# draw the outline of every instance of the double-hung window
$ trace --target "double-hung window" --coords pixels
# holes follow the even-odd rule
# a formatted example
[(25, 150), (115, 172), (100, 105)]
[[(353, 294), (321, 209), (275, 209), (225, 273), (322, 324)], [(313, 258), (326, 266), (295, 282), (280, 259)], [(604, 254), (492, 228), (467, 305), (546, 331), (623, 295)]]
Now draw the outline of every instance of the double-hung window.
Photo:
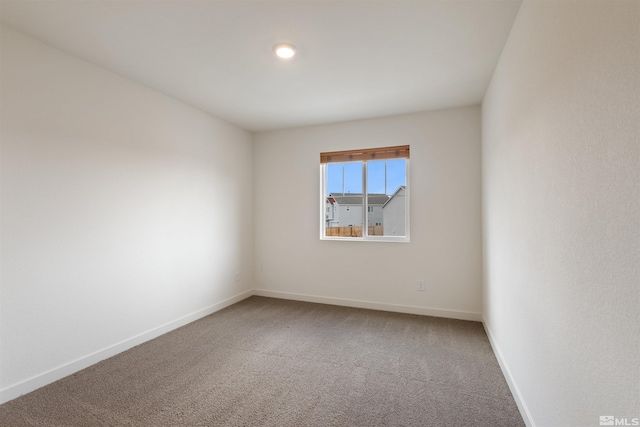
[(409, 163), (410, 147), (400, 146), (320, 153), (321, 181), (321, 239), (342, 240), (409, 241)]

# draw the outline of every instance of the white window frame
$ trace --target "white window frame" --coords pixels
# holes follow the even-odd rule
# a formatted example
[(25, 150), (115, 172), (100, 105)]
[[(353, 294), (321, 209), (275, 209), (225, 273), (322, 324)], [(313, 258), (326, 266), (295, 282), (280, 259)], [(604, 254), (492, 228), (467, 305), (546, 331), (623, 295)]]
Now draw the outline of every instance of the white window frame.
[[(375, 242), (410, 242), (410, 163), (410, 159), (406, 158), (405, 175), (405, 189), (406, 193), (405, 210), (405, 236), (368, 236), (368, 213), (367, 180), (367, 164), (369, 160), (359, 160), (363, 165), (362, 169), (363, 215), (362, 221), (363, 227), (363, 237), (348, 237), (326, 236), (325, 232), (326, 222), (325, 214), (327, 182), (327, 163), (320, 164), (320, 213), (320, 240), (350, 241), (356, 241), (360, 242), (364, 241)], [(348, 162), (339, 162), (342, 163), (350, 163)]]

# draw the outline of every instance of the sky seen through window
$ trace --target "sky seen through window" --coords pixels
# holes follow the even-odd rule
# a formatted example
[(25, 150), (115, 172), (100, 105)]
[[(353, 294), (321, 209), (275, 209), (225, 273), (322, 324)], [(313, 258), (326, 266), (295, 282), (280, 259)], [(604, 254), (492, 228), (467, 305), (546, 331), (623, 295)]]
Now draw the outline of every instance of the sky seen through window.
[[(368, 187), (367, 192), (370, 194), (384, 194), (391, 195), (401, 186), (406, 185), (406, 159), (393, 159), (389, 160), (367, 161), (367, 179)], [(327, 164), (327, 184), (326, 186), (327, 196), (331, 193), (360, 194), (363, 194), (362, 175), (363, 163), (359, 161), (356, 162), (334, 163)]]

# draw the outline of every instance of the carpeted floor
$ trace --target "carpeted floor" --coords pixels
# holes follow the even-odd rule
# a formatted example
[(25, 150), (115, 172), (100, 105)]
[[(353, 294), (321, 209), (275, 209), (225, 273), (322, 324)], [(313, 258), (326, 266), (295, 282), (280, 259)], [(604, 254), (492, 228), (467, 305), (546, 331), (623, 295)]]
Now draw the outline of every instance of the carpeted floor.
[(0, 406), (0, 426), (91, 426), (95, 425), (178, 426), (525, 426), (480, 323), (257, 297), (251, 297), (241, 302)]

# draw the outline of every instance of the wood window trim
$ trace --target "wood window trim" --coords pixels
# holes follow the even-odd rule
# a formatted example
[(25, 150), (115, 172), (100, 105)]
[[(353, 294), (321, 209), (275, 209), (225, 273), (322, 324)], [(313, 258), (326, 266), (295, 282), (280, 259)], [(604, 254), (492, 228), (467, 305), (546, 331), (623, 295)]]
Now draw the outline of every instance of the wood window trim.
[(410, 156), (410, 148), (408, 144), (403, 146), (385, 147), (377, 148), (353, 150), (330, 152), (320, 153), (320, 164), (334, 163), (338, 163), (354, 161), (368, 161), (375, 160), (398, 159), (403, 158), (408, 159)]

